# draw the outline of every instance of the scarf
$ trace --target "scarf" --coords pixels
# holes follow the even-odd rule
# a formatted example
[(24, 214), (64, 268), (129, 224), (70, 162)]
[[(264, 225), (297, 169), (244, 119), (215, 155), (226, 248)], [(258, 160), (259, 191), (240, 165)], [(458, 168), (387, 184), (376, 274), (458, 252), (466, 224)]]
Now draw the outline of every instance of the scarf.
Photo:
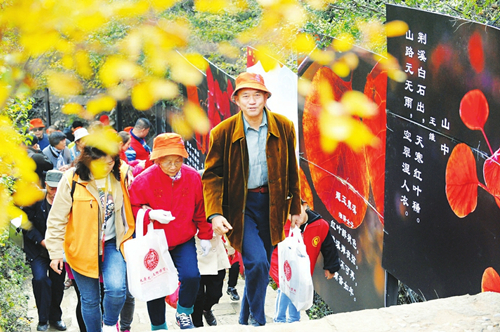
[(54, 156), (57, 157), (56, 165), (55, 169), (59, 169), (62, 166), (66, 165), (66, 161), (65, 163), (63, 152), (65, 150), (59, 150), (55, 148), (52, 146), (50, 146), (50, 149)]

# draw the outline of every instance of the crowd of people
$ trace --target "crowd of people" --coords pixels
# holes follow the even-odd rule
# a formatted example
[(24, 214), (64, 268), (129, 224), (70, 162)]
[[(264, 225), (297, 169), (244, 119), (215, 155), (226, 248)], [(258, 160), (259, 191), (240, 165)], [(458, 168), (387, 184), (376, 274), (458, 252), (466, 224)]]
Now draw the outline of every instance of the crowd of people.
[[(127, 261), (123, 250), (125, 242), (134, 237), (136, 222), (140, 222), (146, 234), (150, 223), (165, 236), (172, 260), (177, 270), (179, 284), (175, 318), (181, 330), (203, 326), (203, 317), (209, 326), (218, 325), (212, 309), (222, 296), (227, 268), (229, 272), (226, 292), (234, 302), (240, 300), (236, 287), (239, 273), (244, 270), (245, 286), (241, 300), (239, 324), (259, 326), (266, 325), (264, 307), (273, 251), (277, 244), (283, 240), (288, 229), (321, 219), (301, 204), (297, 161), (295, 153), (295, 130), (292, 122), (284, 116), (271, 112), (265, 105), (271, 95), (261, 75), (243, 72), (237, 77), (232, 99), (241, 111), (212, 129), (204, 170), (197, 170), (183, 162), (189, 157), (181, 136), (175, 133), (162, 133), (155, 137), (151, 149), (146, 139), (152, 126), (147, 118), (139, 118), (134, 126), (116, 133), (116, 147), (110, 150), (101, 148), (89, 139), (96, 128), (106, 126), (102, 123), (86, 125), (81, 121), (76, 120), (66, 132), (55, 130), (49, 134), (40, 118), (31, 120), (31, 133), (25, 143), (29, 154), (36, 163), (41, 187), (47, 192), (43, 200), (23, 209), (34, 227), (24, 231), (25, 251), (33, 273), (33, 289), (38, 311), (37, 331), (45, 331), (50, 326), (61, 331), (66, 330), (61, 308), (66, 275), (73, 281), (65, 286), (73, 286), (79, 297), (76, 312), (80, 330), (89, 332), (130, 331), (134, 312), (134, 299), (127, 286)], [(167, 330), (165, 296), (146, 302), (152, 331)], [(325, 276), (330, 279), (339, 267), (335, 247), (329, 242), (329, 260), (325, 260)], [(287, 307), (277, 306), (276, 322), (287, 321), (282, 317), (285, 309), (293, 310), (280, 293), (280, 299)], [(330, 238), (322, 227), (323, 239)], [(136, 220), (139, 210), (144, 218)]]

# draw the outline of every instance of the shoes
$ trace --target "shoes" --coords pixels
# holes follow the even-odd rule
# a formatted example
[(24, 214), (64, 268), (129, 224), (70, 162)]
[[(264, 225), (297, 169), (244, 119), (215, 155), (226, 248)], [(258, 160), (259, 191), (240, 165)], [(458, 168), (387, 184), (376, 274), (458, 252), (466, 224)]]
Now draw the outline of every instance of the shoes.
[(65, 281), (64, 284), (64, 290), (66, 290), (70, 288), (72, 285), (73, 287), (73, 280), (71, 279), (69, 279)]
[(195, 328), (191, 319), (190, 315), (188, 315), (184, 313), (180, 313), (176, 312), (175, 316), (176, 318), (176, 322), (180, 329), (190, 329)]
[(66, 331), (67, 328), (65, 324), (62, 320), (58, 320), (60, 321), (51, 321), (50, 324), (51, 327), (57, 329), (59, 331)]
[(253, 316), (250, 314), (248, 321), (249, 324), (255, 327), (262, 326), (265, 324), (261, 324), (256, 320), (255, 320)]
[(37, 331), (47, 331), (47, 330), (49, 326), (50, 325), (46, 322), (45, 324), (39, 323), (37, 326)]
[(215, 326), (217, 325), (217, 321), (214, 315), (213, 314), (212, 310), (205, 311), (204, 309), (203, 313), (203, 317), (204, 315), (206, 321), (209, 326)]
[(102, 331), (105, 332), (119, 332), (119, 329), (117, 325), (103, 325)]
[(231, 297), (229, 298), (233, 301), (237, 301), (241, 299), (240, 298), (237, 292), (236, 288), (232, 287), (228, 287), (226, 293)]

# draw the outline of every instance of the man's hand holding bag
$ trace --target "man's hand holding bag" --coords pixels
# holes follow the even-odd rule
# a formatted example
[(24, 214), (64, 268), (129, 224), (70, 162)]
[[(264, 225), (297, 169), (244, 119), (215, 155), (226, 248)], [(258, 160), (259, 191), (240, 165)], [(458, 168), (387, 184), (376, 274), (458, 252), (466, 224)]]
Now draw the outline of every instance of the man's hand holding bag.
[(310, 262), (302, 236), (299, 227), (295, 227), (290, 230), (289, 236), (283, 241), (278, 244), (279, 288), (292, 302), (298, 311), (308, 309), (312, 306), (313, 300), (313, 284), (310, 272)]

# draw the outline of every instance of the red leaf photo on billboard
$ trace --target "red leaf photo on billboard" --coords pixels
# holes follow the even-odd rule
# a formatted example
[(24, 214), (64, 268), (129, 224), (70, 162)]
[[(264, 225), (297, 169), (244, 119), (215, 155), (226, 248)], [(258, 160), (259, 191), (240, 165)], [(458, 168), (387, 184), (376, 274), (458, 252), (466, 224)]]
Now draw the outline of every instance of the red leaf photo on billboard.
[(500, 163), (499, 165), (500, 159), (500, 149), (495, 152), (493, 156), (489, 157), (485, 162), (483, 168), (483, 174), (485, 182), (488, 192), (494, 196), (497, 204), (500, 208)]
[(475, 159), (471, 150), (466, 144), (460, 142), (453, 150), (448, 161), (446, 169), (446, 195), (451, 208), (458, 217), (462, 218), (474, 211), (477, 205), (477, 188), (479, 184), (476, 172), (476, 166)]
[(469, 129), (474, 130), (479, 130), (483, 131), (484, 125), (488, 119), (489, 113), (489, 107), (486, 98), (483, 93), (479, 89), (468, 91), (462, 99), (460, 105), (460, 116), (463, 122)]
[[(314, 187), (319, 197), (331, 215), (339, 222), (350, 228), (357, 228), (363, 221), (367, 207), (367, 200), (369, 192), (369, 182), (364, 154), (355, 152), (344, 143), (339, 143), (336, 149), (331, 153), (324, 152), (320, 145), (319, 116), (322, 109), (320, 93), (331, 93), (337, 102), (345, 91), (351, 90), (351, 84), (341, 79), (329, 67), (322, 67), (315, 75), (312, 81), (312, 88), (305, 102), (302, 125), (303, 125), (305, 148)], [(329, 83), (330, 91), (324, 91), (325, 82)]]
[(478, 73), (482, 72), (484, 68), (484, 56), (483, 45), (480, 33), (476, 31), (472, 35), (469, 40), (468, 46), (469, 60), (473, 69)]
[(371, 118), (365, 118), (363, 121), (377, 138), (379, 143), (375, 146), (367, 146), (365, 149), (367, 161), (367, 169), (377, 210), (379, 214), (379, 219), (383, 224), (384, 204), (385, 159), (386, 139), (386, 102), (387, 80), (387, 71), (381, 72), (378, 63), (368, 75), (364, 93), (369, 98), (374, 101), (378, 109), (377, 115)]

